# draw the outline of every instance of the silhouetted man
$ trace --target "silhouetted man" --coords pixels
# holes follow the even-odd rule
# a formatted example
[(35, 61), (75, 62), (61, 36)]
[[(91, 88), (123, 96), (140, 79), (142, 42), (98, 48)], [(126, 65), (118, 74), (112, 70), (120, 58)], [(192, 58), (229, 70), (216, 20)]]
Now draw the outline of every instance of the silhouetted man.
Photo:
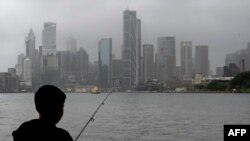
[(15, 141), (73, 141), (72, 137), (70, 135), (66, 130), (59, 128), (56, 127), (56, 125), (60, 120), (63, 115), (63, 110), (64, 104), (66, 97), (65, 93), (63, 92), (58, 88), (54, 86), (49, 85), (45, 85), (40, 88), (39, 89), (35, 94), (35, 103), (36, 109), (39, 114), (39, 119), (34, 119), (30, 121), (28, 121), (22, 124), (17, 130), (12, 133), (14, 140)]

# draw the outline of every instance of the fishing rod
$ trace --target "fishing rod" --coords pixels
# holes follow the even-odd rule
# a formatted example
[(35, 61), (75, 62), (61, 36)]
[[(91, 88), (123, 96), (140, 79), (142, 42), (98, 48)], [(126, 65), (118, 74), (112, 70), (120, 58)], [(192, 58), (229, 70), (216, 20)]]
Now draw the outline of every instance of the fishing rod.
[(79, 137), (80, 137), (82, 133), (88, 125), (90, 122), (94, 122), (94, 117), (95, 115), (98, 111), (103, 104), (104, 106), (104, 103), (109, 96), (112, 92), (112, 90), (111, 90), (101, 103), (96, 110), (92, 115), (88, 121), (82, 129), (74, 141), (77, 141)]

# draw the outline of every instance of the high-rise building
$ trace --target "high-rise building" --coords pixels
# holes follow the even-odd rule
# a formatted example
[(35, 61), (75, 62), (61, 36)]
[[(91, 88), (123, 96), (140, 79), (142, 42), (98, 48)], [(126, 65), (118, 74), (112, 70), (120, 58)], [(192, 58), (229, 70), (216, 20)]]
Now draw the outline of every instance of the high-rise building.
[(89, 67), (89, 56), (85, 49), (84, 48), (80, 48), (77, 53), (77, 63), (75, 64), (79, 64), (77, 66), (77, 72), (76, 76), (77, 80), (80, 84), (87, 84), (88, 81), (87, 76), (88, 71)]
[(42, 65), (41, 63), (42, 70), (41, 75), (42, 73), (42, 84), (49, 84), (58, 85), (59, 83), (59, 66), (58, 57), (56, 53), (56, 23), (50, 22), (45, 22), (44, 24), (44, 28), (42, 32), (42, 55), (41, 59)]
[(123, 42), (122, 51), (123, 69), (123, 79), (122, 84), (125, 89), (129, 89), (134, 88), (134, 87), (136, 84), (136, 43), (136, 31), (137, 24), (136, 11), (125, 10), (123, 14)]
[(169, 81), (176, 80), (176, 63), (175, 46), (175, 37), (159, 37), (157, 40), (157, 77), (159, 81), (160, 82), (164, 82)]
[(1, 72), (0, 75), (0, 92), (17, 92), (19, 88), (19, 83), (17, 75), (13, 75), (10, 73), (5, 72)]
[(122, 74), (122, 64), (123, 66), (122, 61), (121, 59), (112, 59), (112, 76), (113, 86), (116, 87), (120, 87), (123, 75)]
[(44, 24), (44, 28), (42, 32), (42, 53), (43, 57), (45, 55), (56, 55), (56, 23), (50, 22), (45, 22)]
[(33, 89), (37, 89), (40, 85), (40, 74), (41, 66), (40, 68), (41, 64), (40, 66), (41, 63), (39, 55), (38, 50), (35, 49), (35, 43), (36, 39), (32, 29), (30, 29), (30, 31), (27, 37), (26, 38), (25, 45), (26, 43), (26, 57), (30, 59), (31, 62), (32, 84)]
[(23, 54), (19, 54), (17, 59), (17, 63), (15, 67), (16, 69), (16, 73), (20, 80), (24, 79), (22, 78), (23, 76), (23, 62), (25, 58), (24, 54), (22, 53)]
[(192, 42), (190, 41), (185, 41), (181, 42), (181, 68), (182, 80), (191, 80), (192, 78)]
[(24, 61), (24, 65), (23, 72), (24, 70), (23, 77), (23, 81), (25, 85), (25, 87), (29, 87), (29, 89), (32, 85), (32, 67), (31, 60), (28, 58), (27, 57)]
[(209, 74), (209, 65), (208, 50), (208, 46), (206, 45), (198, 45), (200, 46), (196, 46), (195, 51), (195, 71), (196, 75), (198, 73), (203, 75), (204, 76), (208, 76)]
[(35, 36), (32, 29), (30, 29), (28, 36), (27, 35), (25, 43), (26, 45), (26, 57), (30, 58), (32, 60), (34, 56), (35, 46)]
[(136, 57), (135, 55), (136, 59), (136, 79), (135, 81), (136, 85), (140, 84), (138, 83), (142, 81), (141, 74), (141, 20), (137, 18), (136, 21)]
[(153, 44), (144, 44), (143, 47), (143, 74), (144, 82), (148, 82), (146, 81), (153, 79), (154, 77), (154, 71), (153, 73), (154, 65), (154, 49)]
[(98, 61), (99, 65), (99, 83), (101, 87), (106, 87), (104, 88), (111, 87), (112, 85), (112, 39), (110, 38), (107, 38), (99, 40), (99, 57)]
[(71, 52), (77, 52), (77, 40), (71, 37), (69, 37), (67, 43), (67, 50)]
[(46, 56), (42, 56), (42, 60), (43, 60), (41, 76), (42, 80), (42, 84), (45, 85), (43, 84), (59, 85), (59, 65), (58, 56), (54, 55), (44, 55)]

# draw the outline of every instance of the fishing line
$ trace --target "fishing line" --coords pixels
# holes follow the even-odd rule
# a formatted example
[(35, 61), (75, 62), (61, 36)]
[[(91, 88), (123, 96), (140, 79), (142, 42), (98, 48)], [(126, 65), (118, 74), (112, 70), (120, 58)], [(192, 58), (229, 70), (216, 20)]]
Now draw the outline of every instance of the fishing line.
[(103, 104), (104, 106), (104, 103), (109, 96), (112, 92), (111, 90), (109, 93), (101, 103), (92, 115), (88, 121), (82, 129), (74, 141), (77, 141), (79, 137), (80, 137), (82, 133), (88, 125), (90, 122), (94, 122), (94, 117), (95, 115), (98, 111)]

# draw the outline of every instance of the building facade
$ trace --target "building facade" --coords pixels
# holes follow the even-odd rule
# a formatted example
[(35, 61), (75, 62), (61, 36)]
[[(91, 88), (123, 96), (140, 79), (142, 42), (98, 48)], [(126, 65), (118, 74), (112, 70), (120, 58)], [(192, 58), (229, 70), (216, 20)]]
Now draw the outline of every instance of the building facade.
[(191, 80), (192, 78), (192, 42), (190, 41), (185, 41), (181, 42), (181, 68), (182, 80)]
[(137, 24), (136, 11), (125, 10), (123, 14), (123, 42), (122, 51), (123, 69), (123, 79), (122, 84), (125, 89), (130, 89), (135, 87), (136, 83), (136, 30)]
[(46, 22), (45, 21), (44, 26), (42, 33), (42, 49), (41, 66), (42, 72), (41, 70), (42, 80), (41, 84), (48, 84), (59, 85), (59, 65), (58, 58), (56, 50), (56, 23), (50, 22)]
[(153, 73), (154, 69), (154, 48), (153, 44), (144, 44), (143, 47), (143, 76), (144, 82), (148, 82), (146, 81), (153, 79), (154, 77), (154, 71)]
[(205, 77), (209, 75), (209, 65), (208, 50), (208, 46), (206, 45), (198, 45), (200, 46), (196, 46), (195, 51), (195, 71), (196, 75), (197, 73), (201, 74)]
[(50, 22), (46, 22), (45, 21), (44, 26), (42, 33), (42, 53), (43, 57), (45, 55), (56, 55), (56, 23)]
[(107, 38), (105, 39), (101, 39), (99, 42), (99, 52), (98, 56), (99, 70), (99, 83), (101, 87), (106, 88), (111, 87), (112, 85), (112, 40), (111, 38)]
[(136, 59), (136, 78), (135, 82), (136, 84), (135, 83), (136, 87), (142, 80), (141, 75), (142, 77), (141, 72), (141, 68), (142, 70), (141, 65), (141, 20), (137, 18), (136, 21), (136, 57), (135, 55)]
[(175, 46), (175, 37), (159, 37), (157, 40), (157, 78), (159, 81), (160, 82), (164, 82), (169, 81), (176, 80), (176, 63)]
[(31, 88), (32, 84), (32, 66), (31, 59), (27, 58), (24, 60), (24, 66), (23, 71), (24, 69), (23, 77), (23, 81), (26, 88)]

